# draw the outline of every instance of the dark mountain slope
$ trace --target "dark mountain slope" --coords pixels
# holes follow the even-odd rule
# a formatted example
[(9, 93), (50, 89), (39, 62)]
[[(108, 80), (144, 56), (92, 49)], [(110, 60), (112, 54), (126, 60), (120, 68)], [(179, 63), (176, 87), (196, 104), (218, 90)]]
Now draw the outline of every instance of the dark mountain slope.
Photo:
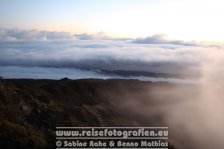
[[(28, 79), (12, 80), (1, 80), (0, 87), (0, 148), (4, 147), (6, 149), (15, 148), (19, 149), (26, 148), (55, 148), (55, 127), (60, 126), (144, 126), (156, 125), (152, 120), (145, 121), (145, 117), (142, 117), (133, 112), (132, 114), (121, 105), (126, 99), (129, 93), (136, 97), (139, 93), (143, 94), (150, 88), (160, 86), (172, 86), (171, 84), (165, 83), (159, 83), (143, 82), (136, 80), (118, 80), (114, 79), (108, 80), (93, 79), (77, 80), (70, 80), (65, 78), (61, 80), (32, 80)], [(144, 100), (143, 97), (138, 96), (140, 100)]]

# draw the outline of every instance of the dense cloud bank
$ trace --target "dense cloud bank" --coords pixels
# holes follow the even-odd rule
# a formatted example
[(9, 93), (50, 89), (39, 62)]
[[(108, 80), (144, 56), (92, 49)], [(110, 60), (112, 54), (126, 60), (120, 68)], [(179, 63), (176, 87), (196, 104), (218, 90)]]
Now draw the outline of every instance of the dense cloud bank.
[(116, 70), (135, 71), (141, 71), (157, 73), (186, 74), (189, 75), (201, 74), (201, 66), (209, 59), (203, 55), (212, 51), (219, 51), (221, 46), (212, 46), (194, 42), (178, 41), (169, 40), (163, 35), (154, 35), (150, 37), (133, 39), (116, 39), (106, 36), (106, 34), (102, 32), (94, 35), (88, 34), (71, 35), (71, 34), (64, 32), (52, 32), (32, 30), (8, 29), (0, 28), (0, 65), (5, 66), (24, 66), (53, 67), (72, 68), (93, 70), (107, 70), (112, 71)]

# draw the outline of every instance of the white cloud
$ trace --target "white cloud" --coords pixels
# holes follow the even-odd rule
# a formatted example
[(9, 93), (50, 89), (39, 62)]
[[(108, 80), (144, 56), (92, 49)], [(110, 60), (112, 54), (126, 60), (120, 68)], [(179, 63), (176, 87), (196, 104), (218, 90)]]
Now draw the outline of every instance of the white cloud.
[(62, 39), (67, 39), (72, 37), (73, 36), (66, 32), (49, 32), (45, 31), (31, 30), (11, 29), (0, 28), (0, 39), (3, 40), (7, 40), (11, 41), (20, 40), (18, 41), (25, 40), (45, 40)]
[(178, 40), (171, 40), (167, 39), (167, 35), (163, 34), (158, 34), (144, 38), (138, 38), (132, 41), (133, 43), (144, 44), (169, 44), (176, 45), (191, 46), (196, 46), (199, 44), (195, 42), (192, 42), (194, 41), (189, 42)]
[[(1, 53), (0, 58), (0, 65), (9, 66), (28, 66), (51, 67), (76, 68), (83, 69), (97, 69), (135, 71), (182, 74), (196, 74), (200, 73), (202, 63), (206, 63), (206, 59), (203, 55), (203, 53), (208, 53), (211, 51), (217, 51), (221, 49), (217, 47), (201, 46), (200, 44), (196, 45), (179, 41), (175, 41), (167, 40), (164, 35), (156, 35), (142, 39), (137, 39), (132, 42), (125, 40), (115, 40), (117, 39), (104, 40), (109, 38), (102, 33), (98, 36), (86, 34), (78, 37), (82, 39), (82, 40), (75, 38), (74, 36), (67, 33), (59, 32), (51, 32), (32, 30), (6, 29), (0, 28), (0, 49)], [(153, 44), (132, 44), (137, 42), (145, 42)], [(186, 46), (188, 44), (191, 46)]]

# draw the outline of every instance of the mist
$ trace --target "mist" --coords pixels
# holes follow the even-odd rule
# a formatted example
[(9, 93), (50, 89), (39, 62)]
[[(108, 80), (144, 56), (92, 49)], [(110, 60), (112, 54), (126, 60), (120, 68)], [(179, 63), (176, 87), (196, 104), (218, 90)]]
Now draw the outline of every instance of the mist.
[(203, 60), (201, 63), (200, 67), (202, 74), (199, 82), (192, 84), (176, 84), (158, 83), (144, 86), (140, 89), (134, 91), (124, 86), (119, 87), (119, 92), (106, 92), (104, 96), (109, 98), (109, 100), (122, 109), (124, 113), (132, 117), (133, 121), (135, 121), (136, 125), (145, 126), (169, 126), (169, 142), (178, 148), (185, 149), (209, 149), (213, 148), (218, 149), (223, 149), (224, 127), (223, 129), (224, 121), (224, 112), (223, 105), (224, 107), (223, 78), (223, 70), (220, 68), (224, 65), (223, 57), (224, 51), (220, 50), (213, 50), (201, 53)]

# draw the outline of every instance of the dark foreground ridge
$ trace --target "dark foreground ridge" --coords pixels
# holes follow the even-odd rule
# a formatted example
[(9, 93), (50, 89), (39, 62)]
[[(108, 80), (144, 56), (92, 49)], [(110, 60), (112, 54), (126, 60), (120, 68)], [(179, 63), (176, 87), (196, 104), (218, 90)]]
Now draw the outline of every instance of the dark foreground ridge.
[(138, 94), (144, 94), (145, 89), (160, 86), (173, 86), (168, 83), (159, 83), (143, 82), (136, 80), (127, 80), (111, 79), (107, 80), (95, 79), (73, 80), (66, 78), (59, 80), (41, 80), (21, 79), (1, 80), (0, 85), (0, 148), (9, 149), (13, 148), (20, 149), (24, 148), (28, 149), (55, 148), (55, 128), (59, 126), (141, 126), (152, 126), (157, 124), (152, 120), (145, 121), (145, 118), (135, 114), (131, 114), (122, 106), (128, 93), (134, 96)]

